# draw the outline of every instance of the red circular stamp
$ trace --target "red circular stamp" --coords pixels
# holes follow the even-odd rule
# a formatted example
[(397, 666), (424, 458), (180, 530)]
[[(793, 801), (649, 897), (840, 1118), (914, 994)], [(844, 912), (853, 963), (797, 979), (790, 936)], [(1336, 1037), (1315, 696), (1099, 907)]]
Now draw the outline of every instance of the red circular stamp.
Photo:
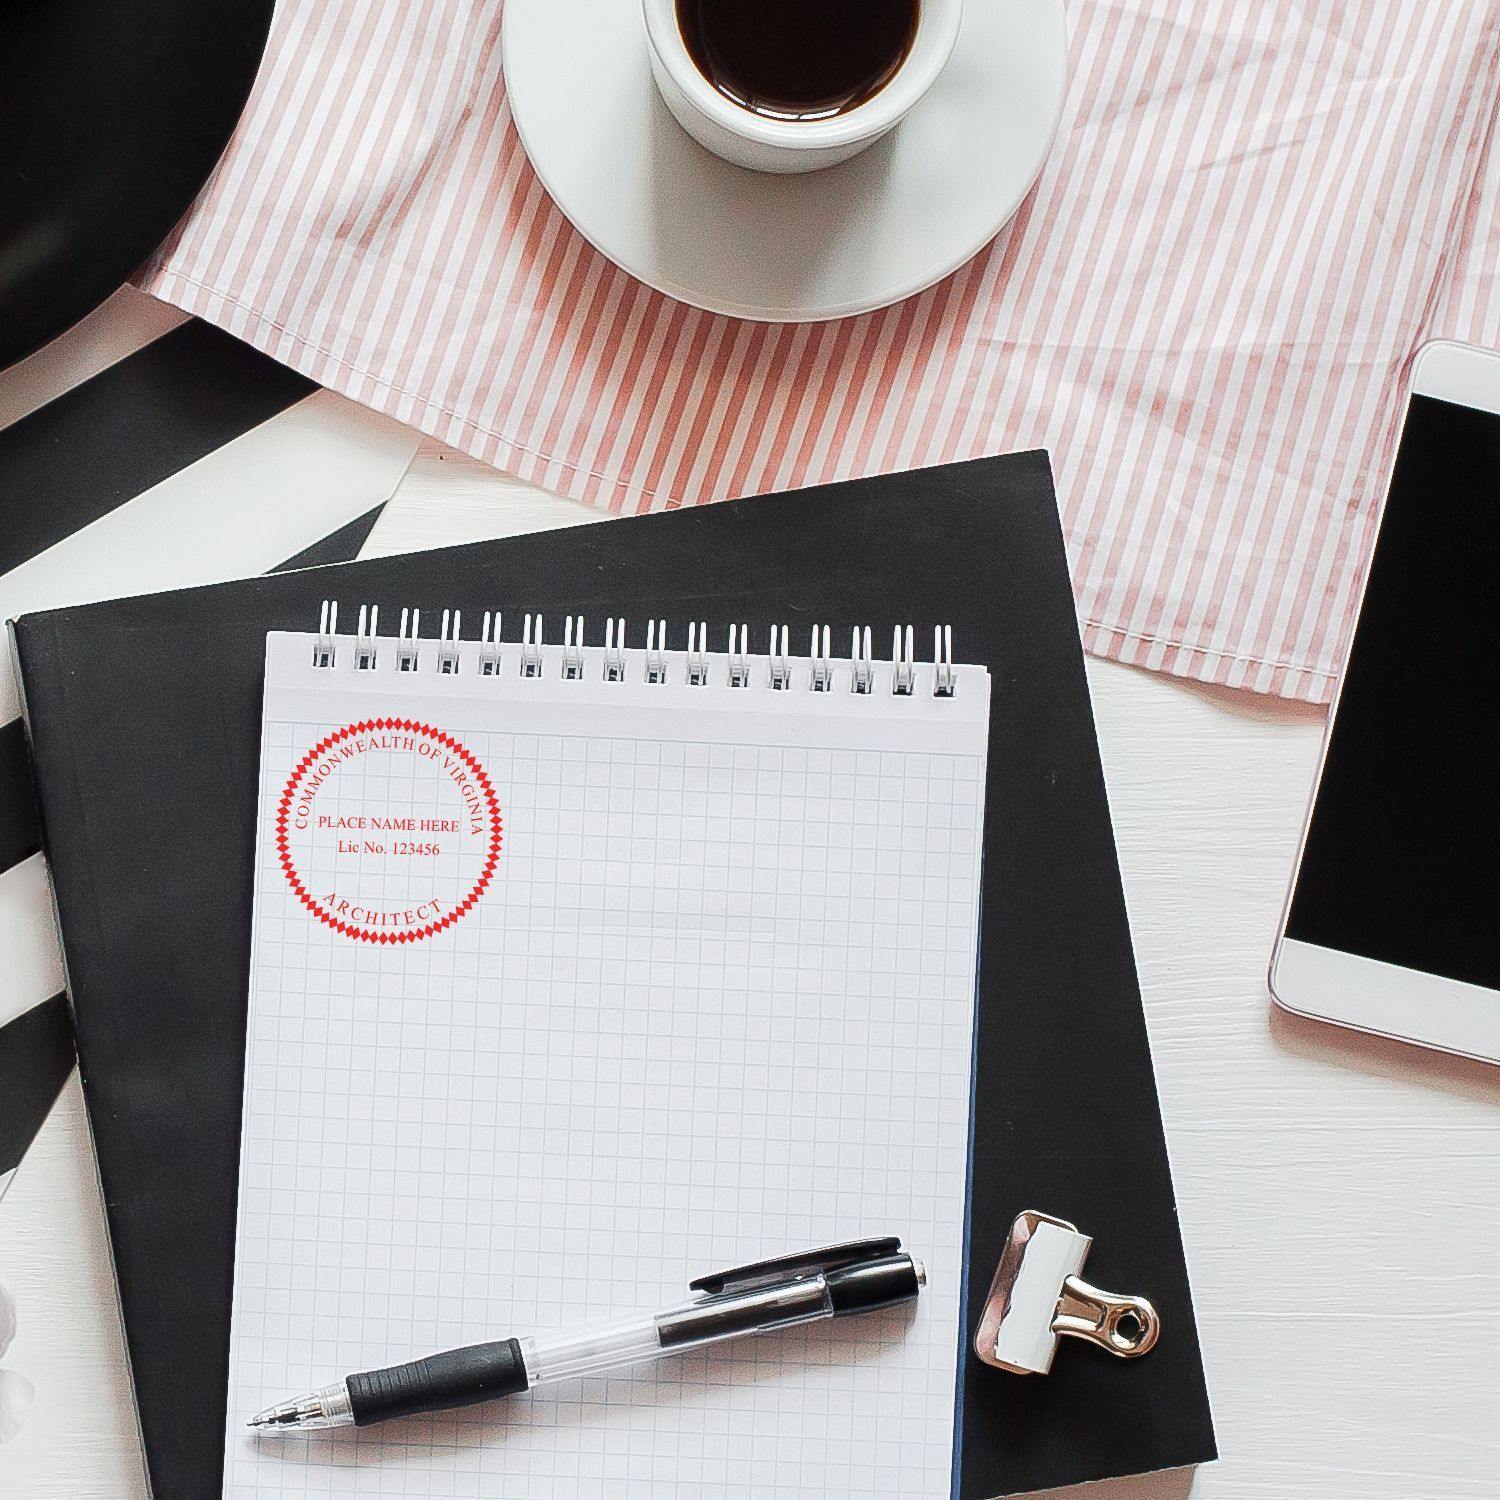
[(490, 778), (476, 757), (452, 736), (428, 724), (410, 719), (377, 719), (348, 725), (324, 737), (295, 764), (277, 807), (275, 833), (278, 862), (297, 898), (317, 919), (348, 938), (382, 944), (415, 942), (441, 932), (473, 909), (493, 877), (502, 846), (502, 817)]

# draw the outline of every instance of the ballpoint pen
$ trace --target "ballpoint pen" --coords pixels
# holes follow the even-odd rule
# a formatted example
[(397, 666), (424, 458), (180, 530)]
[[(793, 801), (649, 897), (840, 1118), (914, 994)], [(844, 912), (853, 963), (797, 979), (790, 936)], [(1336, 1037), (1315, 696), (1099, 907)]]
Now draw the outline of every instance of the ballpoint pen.
[(389, 1368), (356, 1374), (297, 1399), (274, 1405), (250, 1419), (248, 1426), (263, 1432), (293, 1432), (352, 1425), (361, 1426), (385, 1419), (464, 1406), (524, 1392), (537, 1385), (602, 1373), (744, 1335), (762, 1334), (821, 1319), (870, 1311), (915, 1299), (926, 1280), (923, 1263), (901, 1250), (899, 1237), (866, 1240), (789, 1255), (702, 1277), (689, 1284), (697, 1296), (676, 1306), (570, 1332), (507, 1339), (448, 1351)]

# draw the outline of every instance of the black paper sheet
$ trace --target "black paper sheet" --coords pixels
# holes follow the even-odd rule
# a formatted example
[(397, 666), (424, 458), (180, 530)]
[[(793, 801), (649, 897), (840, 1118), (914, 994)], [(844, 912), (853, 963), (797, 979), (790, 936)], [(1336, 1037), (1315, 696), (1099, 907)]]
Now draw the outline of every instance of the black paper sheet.
[(1073, 1220), (1097, 1242), (1086, 1273), (1099, 1284), (1152, 1297), (1164, 1321), (1161, 1344), (1146, 1360), (1119, 1362), (1082, 1347), (1064, 1349), (1049, 1377), (1014, 1378), (965, 1358), (957, 1493), (969, 1500), (1212, 1459), (1215, 1446), (1148, 1045), (1048, 460), (1034, 452), (476, 545), (33, 615), (14, 626), (70, 977), (82, 1066), (108, 1208), (136, 1389), (156, 1500), (199, 1500), (219, 1493), (249, 949), (256, 778), (265, 631), (315, 628), (320, 600), (336, 597), (347, 620), (362, 602), (419, 607), (430, 622), (454, 606), (470, 621), (497, 607), (516, 625), (524, 611), (671, 622), (677, 646), (689, 620), (747, 622), (759, 642), (773, 622), (788, 622), (800, 650), (814, 621), (832, 625), (836, 642), (864, 622), (885, 642), (894, 623), (953, 623), (956, 657), (988, 664), (994, 679), (987, 798), (970, 1253), (970, 1335), (1012, 1217), (1030, 1207)]

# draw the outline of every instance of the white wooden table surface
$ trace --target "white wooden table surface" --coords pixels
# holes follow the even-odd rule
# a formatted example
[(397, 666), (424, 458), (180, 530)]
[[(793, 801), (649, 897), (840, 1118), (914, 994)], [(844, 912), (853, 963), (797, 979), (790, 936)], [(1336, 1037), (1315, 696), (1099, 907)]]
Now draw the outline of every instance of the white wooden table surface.
[[(1089, 1488), (1096, 1500), (1344, 1500), (1494, 1500), (1500, 1488), (1500, 1071), (1290, 1021), (1269, 1008), (1263, 976), (1323, 725), (1320, 713), (1187, 686), (1109, 663), (1090, 662), (1090, 674), (1223, 1457), (1206, 1469)], [(0, 1209), (0, 1273), (19, 1298), (22, 1329), (7, 1361), (36, 1381), (38, 1402), (22, 1437), (0, 1449), (0, 1496), (7, 1500), (140, 1500), (145, 1497), (82, 1100), (74, 1079)], [(395, 551), (593, 520), (593, 515), (428, 444), (377, 528), (370, 551)]]

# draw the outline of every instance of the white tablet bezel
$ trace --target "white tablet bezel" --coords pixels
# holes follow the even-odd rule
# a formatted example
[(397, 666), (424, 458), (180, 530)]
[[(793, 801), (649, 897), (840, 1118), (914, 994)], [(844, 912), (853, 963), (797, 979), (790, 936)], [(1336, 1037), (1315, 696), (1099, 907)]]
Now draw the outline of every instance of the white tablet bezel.
[[(1500, 991), (1490, 989), (1303, 942), (1286, 936), (1287, 923), (1343, 686), (1341, 672), (1322, 749), (1269, 973), (1269, 985), (1274, 1002), (1290, 1012), (1420, 1045), (1500, 1063)], [(1500, 414), (1500, 353), (1440, 340), (1422, 347), (1412, 367), (1411, 393)], [(1386, 500), (1383, 496), (1377, 526), (1383, 518)]]

